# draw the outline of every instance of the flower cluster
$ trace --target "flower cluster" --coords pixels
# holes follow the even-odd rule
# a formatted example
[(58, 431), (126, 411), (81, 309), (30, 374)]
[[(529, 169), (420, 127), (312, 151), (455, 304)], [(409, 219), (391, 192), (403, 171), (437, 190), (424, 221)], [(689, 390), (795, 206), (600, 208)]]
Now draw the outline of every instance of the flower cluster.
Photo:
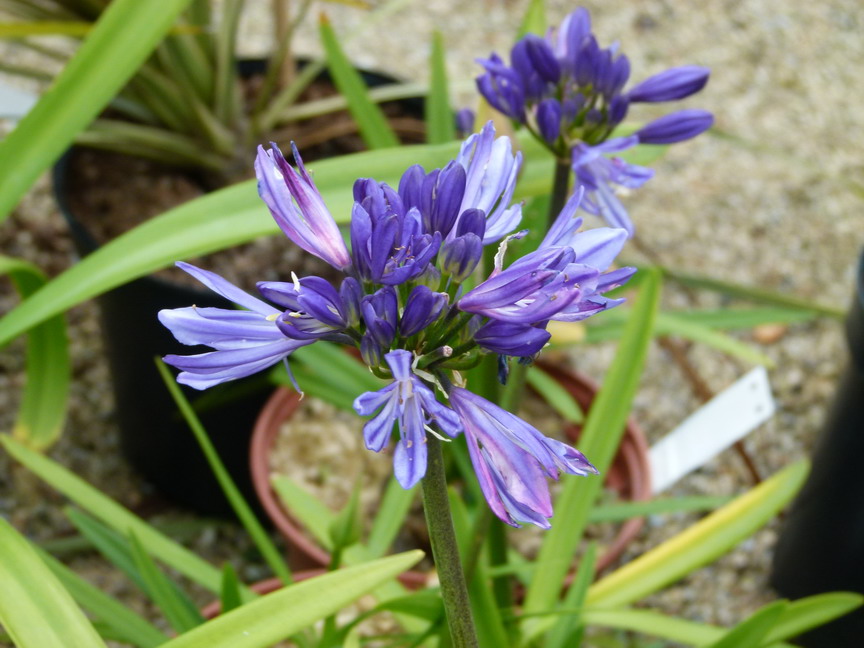
[[(416, 165), (406, 171), (396, 189), (368, 178), (355, 182), (349, 249), (295, 148), (295, 169), (276, 148), (259, 150), (256, 165), (260, 193), (285, 235), (345, 274), (338, 286), (316, 276), (258, 283), (259, 300), (214, 274), (183, 263), (181, 268), (246, 310), (193, 307), (160, 311), (160, 319), (182, 343), (209, 345), (214, 351), (192, 356), (166, 356), (165, 361), (181, 370), (178, 381), (200, 389), (254, 373), (287, 358), (296, 348), (323, 340), (355, 346), (372, 372), (391, 381), (382, 390), (360, 394), (353, 405), (360, 415), (372, 417), (363, 428), (366, 447), (380, 452), (398, 429), (393, 471), (402, 486), (409, 489), (426, 474), (427, 433), (450, 439), (464, 432), (481, 487), (493, 511), (509, 525), (530, 522), (546, 528), (552, 514), (546, 477), (557, 478), (561, 472), (583, 475), (596, 471), (577, 450), (545, 436), (517, 417), (467, 390), (460, 372), (489, 353), (529, 362), (549, 340), (548, 321), (577, 321), (620, 303), (603, 294), (630, 279), (633, 268), (609, 269), (626, 240), (626, 231), (605, 227), (581, 232), (581, 219), (576, 216), (583, 193), (577, 192), (569, 201), (537, 250), (504, 267), (508, 242), (525, 234), (516, 230), (521, 220), (521, 205), (510, 205), (521, 160), (506, 137), (496, 138), (491, 123), (465, 141), (457, 158), (431, 173)], [(483, 255), (484, 246), (500, 242), (492, 273), (471, 289), (465, 289)]]
[(579, 8), (566, 17), (557, 30), (550, 30), (545, 39), (529, 33), (512, 47), (509, 66), (496, 54), (479, 61), (486, 71), (476, 80), (479, 91), (494, 108), (525, 126), (560, 159), (569, 160), (587, 193), (581, 207), (587, 212), (601, 216), (612, 226), (625, 228), (631, 236), (633, 229), (626, 212), (615, 194), (615, 185), (624, 189), (638, 188), (653, 176), (652, 170), (606, 155), (623, 151), (639, 144), (669, 144), (692, 138), (708, 129), (713, 124), (713, 116), (708, 111), (689, 109), (677, 111), (651, 122), (630, 136), (609, 138), (626, 116), (632, 103), (655, 103), (683, 99), (701, 90), (707, 82), (710, 70), (697, 66), (676, 67), (655, 75), (624, 92), (630, 73), (630, 63), (626, 56), (619, 53), (617, 43), (602, 49), (592, 32), (590, 15), (586, 9)]

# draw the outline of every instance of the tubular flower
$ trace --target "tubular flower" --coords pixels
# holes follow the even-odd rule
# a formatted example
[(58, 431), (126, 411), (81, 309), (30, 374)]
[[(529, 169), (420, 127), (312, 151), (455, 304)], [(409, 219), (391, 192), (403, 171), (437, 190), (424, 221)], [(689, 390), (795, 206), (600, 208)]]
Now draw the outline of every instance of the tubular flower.
[(435, 422), (440, 430), (452, 437), (456, 437), (461, 430), (461, 423), (454, 412), (437, 401), (433, 392), (413, 372), (411, 366), (413, 355), (405, 350), (394, 350), (384, 356), (393, 376), (393, 382), (377, 392), (367, 392), (357, 397), (354, 402), (354, 409), (360, 416), (368, 416), (379, 410), (364, 426), (364, 437), (367, 448), (379, 453), (388, 443), (394, 424), (398, 424), (400, 438), (394, 454), (394, 473), (398, 482), (406, 489), (413, 487), (425, 474), (427, 461), (426, 431), (431, 423)]
[[(409, 489), (426, 474), (428, 433), (445, 439), (466, 431), (474, 467), (491, 508), (509, 524), (528, 522), (547, 528), (552, 511), (545, 479), (563, 473), (588, 474), (594, 469), (573, 448), (543, 436), (525, 422), (466, 391), (462, 371), (478, 364), (484, 354), (498, 354), (503, 378), (511, 356), (529, 363), (549, 340), (548, 321), (582, 319), (619, 303), (602, 294), (628, 280), (633, 269), (610, 269), (627, 236), (625, 230), (604, 228), (581, 232), (580, 191), (569, 201), (538, 249), (504, 266), (508, 242), (525, 236), (526, 231), (511, 232), (521, 220), (521, 207), (510, 204), (521, 160), (506, 137), (496, 139), (490, 123), (464, 143), (456, 160), (428, 172), (417, 165), (405, 171), (397, 189), (365, 177), (354, 184), (349, 253), (296, 151), (297, 170), (287, 164), (276, 149), (258, 154), (259, 175), (263, 175), (261, 194), (288, 237), (345, 272), (339, 284), (313, 276), (258, 283), (259, 300), (214, 274), (183, 263), (179, 266), (245, 310), (183, 308), (160, 311), (159, 318), (182, 343), (209, 345), (214, 351), (192, 356), (167, 356), (165, 360), (181, 370), (178, 380), (199, 389), (252, 374), (285, 359), (298, 347), (324, 341), (356, 347), (372, 373), (389, 382), (383, 389), (358, 395), (353, 406), (360, 415), (370, 417), (363, 430), (368, 449), (383, 451), (395, 429), (394, 474), (401, 485)], [(491, 274), (469, 291), (462, 285), (478, 268), (484, 245), (503, 238)], [(537, 83), (548, 83), (557, 70), (542, 50), (526, 52), (539, 67)]]
[(597, 471), (579, 451), (559, 441), (547, 437), (523, 420), (463, 388), (454, 388), (450, 394), (450, 402), (462, 422), (472, 463), (483, 493), (491, 509), (502, 521), (516, 527), (523, 523), (531, 523), (543, 528), (549, 528), (548, 518), (553, 514), (547, 478), (558, 479), (560, 472), (578, 475), (597, 474)]
[(707, 68), (692, 65), (673, 68), (650, 77), (625, 92), (631, 70), (628, 58), (619, 52), (617, 44), (601, 49), (592, 31), (591, 18), (586, 8), (579, 8), (566, 17), (557, 30), (550, 30), (546, 39), (529, 33), (512, 47), (509, 66), (496, 54), (478, 61), (485, 70), (477, 79), (478, 90), (494, 108), (525, 127), (561, 160), (572, 160), (578, 182), (585, 185), (589, 195), (583, 203), (583, 210), (602, 217), (613, 227), (624, 227), (632, 236), (632, 226), (622, 205), (615, 194), (615, 187), (630, 189), (643, 185), (653, 175), (647, 169), (627, 164), (617, 158), (609, 160), (602, 156), (629, 148), (639, 143), (670, 144), (692, 138), (707, 130), (713, 123), (713, 115), (702, 110), (685, 110), (672, 113), (650, 123), (630, 138), (612, 139), (616, 128), (626, 117), (632, 104), (643, 102), (663, 102), (683, 99), (699, 91), (706, 85), (710, 72)]

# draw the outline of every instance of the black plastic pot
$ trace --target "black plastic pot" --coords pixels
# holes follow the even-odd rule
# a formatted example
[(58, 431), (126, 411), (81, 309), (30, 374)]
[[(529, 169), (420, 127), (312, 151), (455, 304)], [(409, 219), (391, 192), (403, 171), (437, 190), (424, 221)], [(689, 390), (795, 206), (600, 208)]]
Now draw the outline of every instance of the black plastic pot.
[[(98, 297), (104, 345), (110, 367), (122, 453), (134, 468), (162, 494), (175, 502), (204, 514), (230, 516), (232, 512), (195, 439), (180, 415), (157, 371), (153, 358), (173, 353), (184, 354), (202, 353), (210, 349), (181, 345), (157, 320), (158, 310), (193, 305), (232, 308), (233, 304), (211, 292), (176, 284), (151, 276), (138, 279)], [(200, 418), (220, 456), (249, 502), (258, 505), (249, 470), (250, 437), (258, 413), (273, 389), (263, 376), (254, 376), (202, 392), (183, 388), (188, 398), (201, 404)], [(68, 206), (68, 172), (71, 156), (70, 150), (53, 168), (53, 182), (56, 200), (68, 223), (79, 255), (84, 257), (100, 245)], [(243, 61), (239, 67), (241, 75), (249, 76), (264, 70), (264, 61)], [(368, 86), (394, 83), (394, 79), (377, 74), (363, 72)], [(422, 118), (424, 102), (415, 99), (404, 102), (406, 112)]]
[[(846, 323), (846, 330), (850, 352), (850, 362), (841, 379), (831, 410), (814, 450), (812, 471), (786, 519), (774, 556), (772, 584), (784, 597), (797, 598), (823, 592), (843, 590), (864, 593), (864, 449), (864, 254), (862, 254), (854, 299)], [(811, 648), (841, 648), (864, 645), (864, 610), (860, 609), (797, 639), (794, 643)]]

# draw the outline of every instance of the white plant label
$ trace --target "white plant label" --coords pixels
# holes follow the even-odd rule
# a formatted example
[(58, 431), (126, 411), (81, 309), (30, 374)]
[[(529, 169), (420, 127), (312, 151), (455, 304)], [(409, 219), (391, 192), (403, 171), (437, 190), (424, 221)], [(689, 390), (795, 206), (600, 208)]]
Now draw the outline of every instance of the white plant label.
[(760, 366), (752, 370), (684, 420), (681, 424), (653, 445), (650, 450), (650, 462), (652, 478), (652, 490), (655, 495), (663, 491), (688, 473), (700, 467), (771, 417), (775, 410), (766, 368)]

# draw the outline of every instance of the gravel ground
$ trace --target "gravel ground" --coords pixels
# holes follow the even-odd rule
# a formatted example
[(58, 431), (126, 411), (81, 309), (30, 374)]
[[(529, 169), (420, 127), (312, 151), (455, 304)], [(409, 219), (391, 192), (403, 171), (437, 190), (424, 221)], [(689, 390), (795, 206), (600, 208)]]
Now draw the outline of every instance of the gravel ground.
[[(857, 0), (825, 1), (733, 0), (693, 3), (631, 0), (617, 3), (588, 3), (602, 44), (617, 39), (630, 58), (636, 81), (672, 65), (701, 64), (713, 69), (708, 88), (685, 104), (714, 111), (718, 129), (735, 137), (706, 136), (674, 148), (656, 167), (658, 176), (628, 202), (641, 239), (669, 266), (763, 287), (844, 308), (851, 296), (854, 269), (864, 233), (861, 203), (864, 174), (858, 134), (864, 132), (864, 114), (858, 107), (864, 94), (860, 74), (864, 62), (863, 13)], [(507, 0), (466, 2), (427, 0), (421, 8), (397, 13), (368, 33), (356, 35), (346, 47), (356, 62), (404, 78), (425, 80), (429, 36), (434, 28), (444, 33), (451, 79), (462, 89), (478, 69), (472, 59), (506, 49), (527, 3)], [(839, 321), (823, 320), (788, 327), (772, 343), (759, 346), (776, 364), (770, 375), (778, 407), (777, 415), (748, 438), (747, 447), (765, 476), (809, 453), (847, 354)], [(112, 410), (92, 303), (70, 312), (74, 379), (67, 433), (51, 454), (126, 505), (137, 506), (147, 500), (146, 489), (116, 458)], [(772, 523), (724, 558), (646, 602), (690, 619), (730, 625), (770, 599), (768, 568), (779, 525)], [(33, 190), (0, 231), (0, 252), (29, 259), (54, 276), (71, 262), (72, 255), (62, 235), (63, 227), (44, 181)], [(668, 354), (655, 346), (651, 353), (634, 412), (652, 440), (670, 430), (699, 404), (685, 379), (670, 367)], [(66, 528), (55, 496), (0, 456), (0, 512), (36, 538), (52, 537)], [(728, 451), (672, 489), (672, 494), (733, 494), (745, 490), (749, 479), (738, 456)], [(22, 380), (23, 346), (20, 340), (0, 353), (0, 429), (10, 429)], [(750, 367), (706, 348), (695, 347), (688, 354), (712, 390), (720, 391)], [(634, 556), (692, 523), (695, 515), (655, 517), (628, 555)], [(271, 44), (264, 2), (251, 4), (242, 42), (248, 53), (266, 52)], [(571, 355), (579, 367), (600, 377), (615, 349), (610, 345), (576, 349)], [(353, 32), (361, 13), (334, 5), (327, 8), (339, 33)], [(220, 548), (236, 534), (193, 533), (197, 546)], [(670, 287), (664, 291), (664, 306), (686, 307), (692, 296)], [(313, 23), (298, 37), (297, 52), (317, 53)], [(549, 1), (549, 21), (556, 22), (576, 5)], [(722, 307), (728, 303), (713, 295), (699, 294), (698, 306)], [(458, 90), (453, 102), (462, 107), (476, 102), (470, 90)], [(772, 335), (741, 334), (740, 339), (757, 344)], [(0, 312), (15, 301), (4, 285)], [(651, 118), (651, 110), (632, 110), (633, 119)], [(640, 261), (638, 251), (628, 250), (628, 257)]]

